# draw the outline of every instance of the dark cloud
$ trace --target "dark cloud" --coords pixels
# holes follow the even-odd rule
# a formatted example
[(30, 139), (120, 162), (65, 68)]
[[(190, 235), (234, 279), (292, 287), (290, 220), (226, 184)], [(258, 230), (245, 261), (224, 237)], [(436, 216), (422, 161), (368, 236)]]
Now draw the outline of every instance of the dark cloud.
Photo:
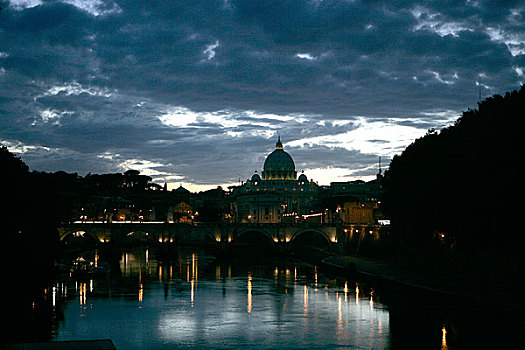
[[(324, 143), (292, 149), (301, 168), (346, 167), (372, 175), (377, 151), (387, 158), (400, 146), (374, 133), (373, 128), (388, 125), (400, 133), (444, 126), (462, 111), (477, 104), (480, 78), (484, 96), (517, 88), (525, 78), (525, 6), (519, 1), (282, 1), (254, 0), (155, 2), (127, 1), (42, 1), (0, 1), (0, 139), (18, 149), (32, 167), (84, 172), (104, 172), (131, 164), (131, 160), (149, 160), (143, 166), (162, 178), (174, 173), (188, 182), (217, 184), (261, 168), (264, 156), (272, 150), (276, 132), (280, 131), (286, 143), (320, 137)], [(360, 128), (366, 131), (369, 149), (355, 148), (356, 143), (337, 137), (338, 145), (325, 146), (328, 135), (341, 135)], [(370, 120), (370, 129), (361, 121)]]

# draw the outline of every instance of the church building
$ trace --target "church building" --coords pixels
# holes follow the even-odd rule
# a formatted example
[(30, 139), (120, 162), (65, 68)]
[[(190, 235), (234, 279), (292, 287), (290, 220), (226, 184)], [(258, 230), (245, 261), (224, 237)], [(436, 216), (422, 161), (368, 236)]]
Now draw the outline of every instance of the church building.
[(269, 223), (294, 222), (304, 215), (309, 214), (318, 196), (320, 189), (318, 185), (303, 174), (298, 177), (292, 157), (283, 149), (283, 145), (279, 137), (274, 150), (267, 157), (264, 163), (261, 176), (255, 171), (252, 177), (243, 184), (234, 189), (232, 195), (232, 208), (238, 223)]

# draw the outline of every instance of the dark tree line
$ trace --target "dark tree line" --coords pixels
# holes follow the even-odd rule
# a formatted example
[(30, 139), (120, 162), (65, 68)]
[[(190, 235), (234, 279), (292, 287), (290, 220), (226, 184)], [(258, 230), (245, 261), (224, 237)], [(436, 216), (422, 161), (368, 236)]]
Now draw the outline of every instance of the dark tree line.
[(525, 86), (519, 90), (507, 93), (503, 96), (495, 95), (478, 104), (478, 109), (465, 111), (455, 124), (440, 131), (431, 130), (406, 148), (402, 154), (394, 157), (388, 170), (385, 174), (385, 208), (392, 219), (392, 229), (398, 244), (393, 253), (398, 258), (427, 261), (446, 257), (457, 264), (470, 261), (481, 266), (489, 266), (493, 260), (503, 260), (510, 269), (518, 268), (523, 260), (519, 258), (523, 249), (522, 206), (522, 170), (520, 166), (523, 148), (525, 109)]
[(2, 299), (3, 304), (9, 306), (14, 299), (19, 300), (24, 295), (29, 295), (36, 288), (47, 282), (59, 251), (59, 240), (56, 228), (59, 215), (59, 206), (48, 199), (55, 197), (57, 191), (56, 182), (52, 182), (40, 173), (31, 172), (25, 163), (8, 151), (6, 147), (0, 147), (0, 183), (2, 187), (0, 201), (0, 237), (2, 249), (2, 267), (4, 271), (4, 278), (7, 282), (5, 295)]

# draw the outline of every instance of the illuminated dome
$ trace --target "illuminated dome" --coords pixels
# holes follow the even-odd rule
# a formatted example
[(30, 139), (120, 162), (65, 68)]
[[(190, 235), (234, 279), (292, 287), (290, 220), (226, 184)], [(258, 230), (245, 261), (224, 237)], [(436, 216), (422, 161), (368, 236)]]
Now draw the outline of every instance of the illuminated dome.
[(295, 180), (297, 175), (295, 169), (295, 165), (292, 158), (288, 153), (283, 150), (283, 146), (281, 142), (279, 138), (276, 144), (276, 149), (272, 153), (268, 155), (264, 163), (264, 169), (261, 177), (265, 180)]

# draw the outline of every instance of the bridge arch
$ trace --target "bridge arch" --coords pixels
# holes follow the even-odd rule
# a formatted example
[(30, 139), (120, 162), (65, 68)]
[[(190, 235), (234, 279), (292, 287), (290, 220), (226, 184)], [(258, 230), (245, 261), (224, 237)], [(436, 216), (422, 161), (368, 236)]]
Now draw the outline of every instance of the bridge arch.
[(233, 244), (242, 245), (246, 245), (264, 247), (270, 247), (274, 245), (274, 237), (269, 233), (262, 230), (257, 229), (253, 228), (249, 228), (238, 233), (236, 237), (232, 241)]
[(223, 236), (226, 236), (222, 234), (221, 230), (216, 230), (216, 232), (212, 229), (207, 228), (203, 228), (201, 225), (201, 229), (204, 235), (203, 235), (205, 239), (206, 239), (209, 241), (221, 242), (223, 240)]
[(70, 229), (63, 232), (59, 232), (59, 236), (60, 242), (67, 244), (71, 243), (76, 242), (83, 244), (87, 243), (94, 244), (98, 244), (101, 242), (97, 234), (88, 229)]
[(297, 232), (291, 237), (290, 241), (290, 245), (292, 250), (321, 250), (332, 251), (332, 241), (326, 232), (316, 229), (309, 228), (309, 229), (302, 230)]
[(149, 241), (154, 239), (154, 238), (149, 232), (137, 230), (138, 231), (131, 231), (121, 238), (120, 243), (125, 243), (123, 244), (130, 243), (128, 244), (137, 243), (145, 243)]

